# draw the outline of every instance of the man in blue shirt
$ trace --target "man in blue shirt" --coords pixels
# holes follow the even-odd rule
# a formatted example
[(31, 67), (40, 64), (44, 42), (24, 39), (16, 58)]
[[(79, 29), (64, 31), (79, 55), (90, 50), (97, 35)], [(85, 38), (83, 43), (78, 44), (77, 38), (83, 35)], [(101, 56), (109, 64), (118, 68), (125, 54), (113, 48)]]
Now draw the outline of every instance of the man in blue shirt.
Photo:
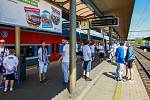
[(116, 72), (116, 76), (118, 81), (122, 81), (122, 76), (124, 68), (125, 61), (124, 58), (125, 53), (124, 52), (124, 46), (123, 48), (124, 44), (125, 43), (120, 43), (120, 45), (116, 50), (116, 54), (115, 52), (117, 66)]

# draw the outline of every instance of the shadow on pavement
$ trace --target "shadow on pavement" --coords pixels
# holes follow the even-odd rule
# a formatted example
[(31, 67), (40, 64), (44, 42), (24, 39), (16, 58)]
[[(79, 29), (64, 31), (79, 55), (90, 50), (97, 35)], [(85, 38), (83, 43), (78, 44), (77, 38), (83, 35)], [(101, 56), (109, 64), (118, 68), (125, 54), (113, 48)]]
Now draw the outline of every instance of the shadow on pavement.
[[(63, 79), (63, 74), (61, 70), (61, 66), (60, 65), (55, 63), (56, 64), (52, 64), (48, 67), (51, 67), (48, 69), (47, 78), (49, 79), (48, 83), (42, 83), (44, 84), (39, 83), (38, 77), (38, 73), (37, 72), (29, 76), (28, 77), (26, 81), (25, 81), (20, 85), (15, 87), (15, 89), (12, 93), (8, 91), (9, 92), (5, 93), (1, 90), (0, 91), (0, 100), (50, 100), (54, 97), (58, 95), (62, 91), (67, 88), (69, 87), (67, 85), (62, 85)], [(81, 60), (78, 60), (77, 67), (77, 80), (82, 77), (82, 66), (81, 68), (82, 63)], [(92, 68), (96, 67), (100, 62), (98, 57), (96, 57), (94, 62)]]
[(104, 75), (115, 80), (115, 76), (113, 72), (104, 72), (103, 75)]

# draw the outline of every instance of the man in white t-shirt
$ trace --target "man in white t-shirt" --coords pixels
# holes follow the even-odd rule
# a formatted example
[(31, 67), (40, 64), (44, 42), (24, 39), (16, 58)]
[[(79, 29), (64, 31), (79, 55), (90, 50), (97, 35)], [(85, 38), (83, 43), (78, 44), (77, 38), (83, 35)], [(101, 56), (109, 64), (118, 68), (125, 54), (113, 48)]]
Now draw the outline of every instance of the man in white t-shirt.
[(4, 58), (3, 65), (6, 71), (6, 75), (5, 78), (6, 76), (5, 85), (4, 92), (7, 92), (8, 86), (9, 80), (10, 82), (10, 91), (13, 91), (14, 82), (15, 78), (15, 72), (17, 68), (19, 61), (17, 57), (13, 55), (15, 54), (15, 50), (12, 49), (11, 51), (10, 49), (10, 55)]
[(5, 81), (4, 76), (3, 74), (5, 73), (5, 70), (3, 66), (3, 61), (5, 57), (9, 55), (9, 51), (8, 48), (5, 47), (5, 41), (6, 40), (2, 39), (0, 41), (0, 88), (3, 88), (3, 83), (2, 85), (3, 81), (4, 79)]
[(84, 77), (86, 81), (92, 81), (91, 77), (90, 79), (91, 64), (92, 58), (90, 46), (87, 44), (89, 44), (88, 40), (86, 40), (84, 41), (83, 52), (83, 57), (84, 61), (83, 68), (83, 77)]
[(90, 47), (92, 55), (92, 61), (94, 61), (95, 53), (95, 47), (94, 43), (91, 43)]
[(49, 80), (45, 78), (45, 76), (47, 72), (47, 67), (49, 63), (47, 52), (47, 50), (45, 46), (46, 46), (46, 44), (44, 40), (41, 41), (41, 46), (38, 50), (38, 54), (39, 68), (39, 75), (40, 83), (46, 82)]
[(65, 39), (63, 39), (62, 42), (64, 45), (63, 49), (63, 53), (59, 60), (58, 61), (59, 64), (61, 62), (62, 67), (62, 71), (64, 75), (64, 80), (63, 84), (68, 84), (69, 80), (69, 73), (70, 75), (69, 68), (69, 44), (67, 40)]
[(100, 61), (103, 61), (104, 60), (105, 52), (105, 48), (103, 44), (101, 43), (99, 46), (100, 59)]

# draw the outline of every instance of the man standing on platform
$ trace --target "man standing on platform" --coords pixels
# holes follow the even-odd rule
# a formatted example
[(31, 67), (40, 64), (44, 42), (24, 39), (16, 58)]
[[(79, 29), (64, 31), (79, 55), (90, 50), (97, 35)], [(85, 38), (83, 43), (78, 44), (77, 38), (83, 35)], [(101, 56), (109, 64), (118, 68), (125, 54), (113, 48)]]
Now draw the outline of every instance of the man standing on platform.
[(88, 40), (86, 40), (84, 41), (83, 52), (83, 57), (84, 61), (83, 68), (84, 69), (83, 72), (83, 77), (84, 77), (86, 81), (92, 81), (91, 77), (90, 79), (91, 64), (92, 58), (90, 46), (87, 44), (89, 44)]
[[(127, 45), (128, 47), (125, 59), (126, 63), (127, 70), (126, 71), (126, 76), (125, 76), (127, 80), (131, 81), (132, 83), (134, 81), (133, 74), (133, 62), (135, 59), (135, 54), (134, 49), (128, 42)], [(128, 71), (130, 73), (130, 77), (128, 79)]]
[(59, 60), (58, 59), (58, 63), (63, 62), (61, 63), (62, 67), (62, 71), (64, 75), (64, 80), (63, 84), (68, 84), (69, 80), (69, 73), (70, 75), (69, 68), (69, 41), (68, 43), (67, 39), (63, 39), (62, 42), (64, 45), (63, 49), (63, 53)]
[(124, 46), (123, 48), (124, 44), (124, 43), (121, 42), (120, 45), (116, 50), (115, 57), (116, 55), (116, 61), (117, 65), (116, 74), (117, 81), (122, 81), (122, 76), (124, 68), (125, 61), (124, 58), (124, 53), (125, 55), (124, 50)]
[(2, 39), (0, 41), (0, 88), (3, 88), (5, 86), (1, 83), (3, 83), (5, 79), (4, 80), (5, 69), (3, 65), (3, 61), (5, 57), (9, 55), (9, 51), (8, 48), (5, 47), (5, 41), (6, 40)]
[(45, 46), (46, 46), (46, 44), (44, 40), (41, 41), (41, 46), (38, 50), (38, 54), (39, 68), (39, 75), (40, 83), (43, 83), (48, 81), (49, 80), (45, 78), (46, 76), (48, 63), (49, 63), (47, 52), (47, 50)]

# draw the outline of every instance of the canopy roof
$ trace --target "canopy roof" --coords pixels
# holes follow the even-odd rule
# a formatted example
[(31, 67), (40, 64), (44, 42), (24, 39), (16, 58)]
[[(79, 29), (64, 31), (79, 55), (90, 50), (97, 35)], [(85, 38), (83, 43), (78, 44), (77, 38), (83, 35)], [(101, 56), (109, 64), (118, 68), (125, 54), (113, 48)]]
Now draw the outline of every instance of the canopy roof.
[(119, 22), (120, 20), (119, 27), (115, 27), (115, 28), (120, 35), (121, 36), (124, 38), (127, 38), (130, 25), (132, 15), (133, 11), (134, 5), (135, 0), (89, 0), (100, 10), (102, 11), (105, 16), (110, 16), (110, 15), (112, 16), (119, 17)]
[[(81, 19), (79, 20), (86, 19), (92, 18), (93, 19), (99, 17), (108, 16), (119, 17), (119, 27), (114, 27), (115, 31), (123, 38), (126, 39), (128, 35), (129, 28), (133, 10), (135, 0), (76, 0), (77, 2), (77, 7), (76, 12), (77, 10), (77, 16)], [(45, 0), (59, 6), (63, 8), (63, 10), (69, 11), (70, 7), (70, 0)]]

